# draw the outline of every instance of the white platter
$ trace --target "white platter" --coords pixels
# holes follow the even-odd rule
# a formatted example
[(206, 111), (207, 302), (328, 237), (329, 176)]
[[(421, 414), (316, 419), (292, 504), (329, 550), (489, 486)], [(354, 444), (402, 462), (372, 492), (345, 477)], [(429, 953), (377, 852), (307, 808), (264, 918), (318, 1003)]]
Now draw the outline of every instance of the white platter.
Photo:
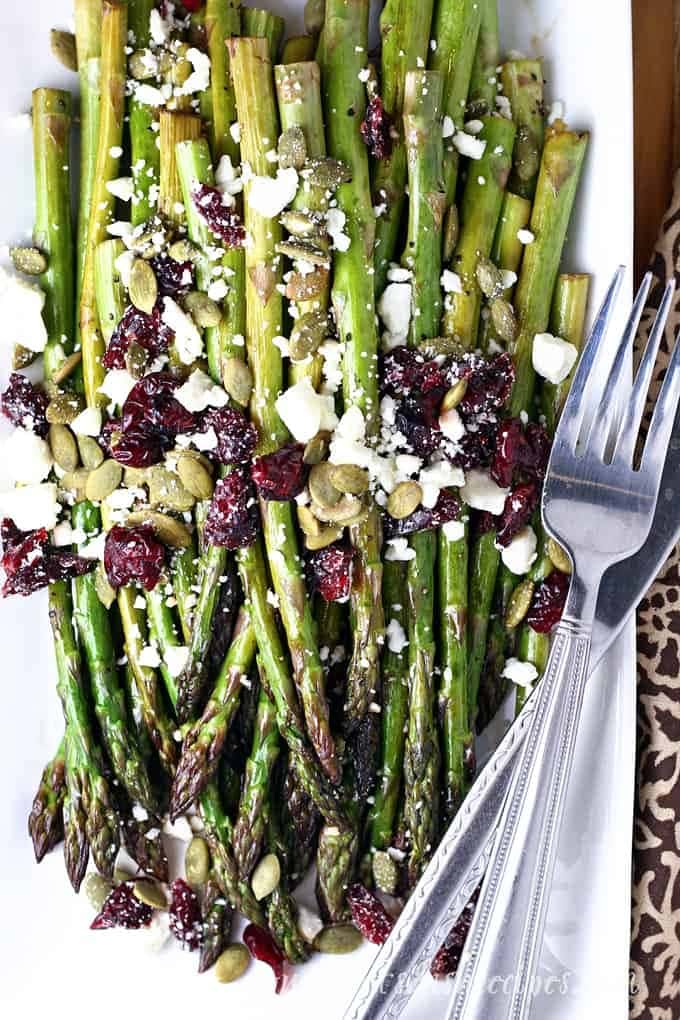
[[(137, 1017), (229, 1014), (247, 1020), (304, 1020), (318, 1016), (338, 1020), (372, 957), (372, 947), (346, 958), (323, 957), (298, 970), (285, 996), (273, 997), (271, 973), (260, 964), (232, 988), (219, 987), (212, 976), (195, 977), (195, 958), (173, 949), (155, 955), (143, 950), (136, 933), (87, 931), (91, 912), (85, 900), (72, 895), (58, 851), (37, 868), (26, 832), (26, 817), (40, 771), (59, 740), (61, 725), (44, 597), (0, 603), (2, 701), (0, 751), (0, 879), (2, 894), (0, 1006), (6, 1011), (43, 1013), (53, 1020), (117, 1020), (123, 1013)], [(634, 632), (629, 628), (588, 690), (578, 758), (579, 768), (570, 792), (566, 838), (563, 842), (542, 967), (542, 977), (567, 974), (565, 996), (554, 982), (552, 996), (539, 999), (534, 1014), (542, 1020), (578, 1020), (598, 1016), (617, 1018), (626, 1016), (630, 893), (630, 847), (635, 735), (634, 676)], [(594, 300), (598, 300), (617, 262), (632, 263), (632, 81), (630, 0), (500, 0), (504, 47), (545, 55), (549, 97), (564, 100), (571, 125), (593, 130), (593, 141), (567, 253), (567, 268), (595, 273)], [(4, 163), (0, 191), (0, 239), (8, 242), (28, 239), (32, 221), (31, 138), (14, 115), (30, 108), (30, 90), (38, 84), (76, 88), (76, 78), (58, 67), (49, 53), (48, 29), (71, 24), (71, 0), (23, 0), (3, 4), (0, 13), (0, 135)], [(408, 1012), (410, 1019), (443, 1016), (449, 988), (426, 980)], [(294, 12), (298, 28), (302, 2), (270, 2), (273, 9)], [(4, 382), (8, 371), (6, 357), (0, 373)]]

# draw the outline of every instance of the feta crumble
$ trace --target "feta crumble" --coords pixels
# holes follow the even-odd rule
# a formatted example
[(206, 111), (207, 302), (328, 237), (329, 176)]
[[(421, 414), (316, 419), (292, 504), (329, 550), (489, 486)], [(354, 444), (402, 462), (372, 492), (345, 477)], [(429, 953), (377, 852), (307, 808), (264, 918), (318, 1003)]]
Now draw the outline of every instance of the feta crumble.
[(503, 512), (506, 498), (511, 490), (498, 486), (484, 471), (473, 469), (466, 473), (465, 484), (461, 487), (460, 494), (465, 503), (475, 509), (489, 512), (494, 515), (499, 515)]
[(548, 333), (541, 333), (534, 337), (532, 349), (532, 364), (536, 373), (556, 385), (561, 383), (568, 378), (578, 358), (578, 350), (574, 345), (563, 339)]

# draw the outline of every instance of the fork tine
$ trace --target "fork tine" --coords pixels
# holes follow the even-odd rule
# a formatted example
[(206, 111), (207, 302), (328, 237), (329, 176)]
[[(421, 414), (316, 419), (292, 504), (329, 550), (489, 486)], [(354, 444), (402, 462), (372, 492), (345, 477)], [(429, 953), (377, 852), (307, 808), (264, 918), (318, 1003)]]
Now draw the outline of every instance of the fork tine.
[(628, 466), (632, 465), (644, 412), (647, 402), (649, 389), (660, 345), (668, 320), (676, 288), (675, 281), (670, 281), (667, 286), (650, 334), (643, 358), (639, 367), (633, 390), (621, 426), (613, 460)]
[(657, 491), (660, 485), (663, 467), (673, 430), (680, 397), (680, 344), (676, 338), (674, 350), (656, 405), (645, 444), (639, 472), (646, 475), (648, 479), (654, 483)]
[(648, 272), (645, 276), (636, 298), (620, 342), (599, 403), (598, 411), (588, 435), (583, 437), (583, 441), (594, 454), (604, 458), (606, 448), (612, 432), (614, 421), (620, 409), (620, 403), (616, 395), (625, 366), (629, 364), (632, 348), (647, 301), (653, 280), (653, 274)]
[(615, 305), (626, 270), (624, 266), (619, 266), (606, 295), (580, 359), (574, 380), (562, 413), (556, 436), (556, 444), (563, 445), (571, 450), (575, 449), (587, 404), (586, 394), (590, 403), (588, 382), (593, 364), (597, 358), (612, 317)]

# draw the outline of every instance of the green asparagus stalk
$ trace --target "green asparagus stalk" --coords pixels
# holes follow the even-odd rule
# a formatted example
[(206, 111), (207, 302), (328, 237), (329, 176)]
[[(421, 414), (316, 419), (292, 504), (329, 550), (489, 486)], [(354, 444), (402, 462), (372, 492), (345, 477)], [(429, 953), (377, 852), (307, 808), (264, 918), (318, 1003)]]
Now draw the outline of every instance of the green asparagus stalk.
[(205, 885), (203, 893), (203, 939), (201, 944), (198, 971), (202, 973), (211, 968), (228, 944), (232, 928), (233, 910), (216, 881), (211, 878)]
[(242, 9), (242, 36), (265, 39), (272, 64), (276, 62), (280, 50), (285, 28), (285, 23), (284, 19), (268, 10), (247, 7)]
[(229, 56), (226, 44), (227, 39), (241, 34), (241, 0), (207, 0), (205, 11), (205, 21), (209, 55), (211, 60), (212, 119), (211, 146), (214, 158), (218, 162), (222, 155), (229, 155), (235, 165), (239, 160), (239, 146), (232, 136), (230, 129), (236, 118), (236, 109), (234, 92), (231, 77)]
[(150, 638), (162, 650), (162, 657), (159, 669), (162, 675), (164, 683), (167, 689), (174, 687), (176, 696), (177, 681), (175, 675), (168, 665), (166, 660), (171, 658), (174, 649), (180, 649), (184, 647), (178, 617), (173, 607), (168, 605), (168, 597), (163, 590), (164, 586), (160, 584), (146, 594), (146, 611)]
[(314, 61), (315, 57), (317, 45), (316, 39), (310, 35), (290, 36), (284, 43), (281, 55), (281, 64), (292, 64), (302, 62)]
[(189, 208), (185, 205), (185, 197), (180, 180), (177, 159), (177, 147), (179, 143), (198, 140), (202, 130), (201, 118), (195, 114), (180, 110), (162, 110), (159, 116), (160, 128), (159, 132), (160, 144), (160, 187), (158, 199), (158, 207), (160, 214), (179, 224), (189, 212)]
[(545, 130), (542, 62), (538, 60), (516, 60), (503, 65), (501, 79), (505, 96), (509, 100), (513, 118), (518, 128), (512, 171), (509, 183), (510, 190), (525, 198), (532, 199), (535, 193), (541, 161)]
[(40, 863), (47, 853), (51, 851), (64, 837), (64, 821), (63, 810), (66, 793), (65, 758), (65, 742), (63, 738), (56, 753), (44, 768), (38, 789), (33, 801), (28, 821), (28, 828), (32, 841), (36, 862)]
[(177, 551), (173, 556), (171, 565), (172, 583), (172, 588), (177, 605), (181, 629), (185, 643), (190, 643), (193, 632), (194, 612), (196, 596), (194, 589), (197, 579), (197, 552), (194, 540), (188, 548)]
[[(134, 186), (131, 215), (133, 225), (143, 223), (155, 213), (154, 190), (159, 187), (161, 154), (156, 142), (158, 136), (151, 126), (158, 120), (158, 110), (139, 101), (133, 92), (129, 102), (129, 124), (131, 167)], [(141, 50), (148, 48), (150, 41), (150, 13), (156, 6), (155, 0), (130, 0), (128, 19), (130, 36), (136, 49)]]
[[(531, 215), (531, 201), (506, 191), (503, 201), (500, 219), (491, 251), (490, 259), (498, 269), (511, 272), (518, 277), (524, 252), (524, 246), (519, 239), (520, 233), (528, 227)], [(499, 343), (490, 314), (482, 323), (480, 345), (483, 352), (490, 353), (492, 341)], [(503, 298), (512, 304), (516, 286), (512, 284), (504, 290)]]
[(108, 344), (115, 329), (124, 314), (126, 303), (126, 293), (115, 265), (116, 260), (126, 250), (123, 242), (117, 239), (100, 242), (96, 249), (94, 270), (95, 278), (95, 291), (99, 326), (104, 342)]
[(500, 55), (498, 0), (480, 0), (481, 12), (480, 31), (472, 71), (469, 94), (469, 107), (475, 115), (493, 113), (495, 109), (495, 102), (498, 91), (498, 67)]
[(290, 892), (293, 880), (285, 844), (285, 835), (283, 831), (283, 787), (280, 779), (283, 775), (283, 770), (278, 770), (277, 783), (268, 785), (268, 801), (266, 843), (267, 852), (276, 854), (281, 867), (281, 876), (278, 885), (266, 899), (267, 919), (271, 933), (289, 961), (294, 964), (305, 962), (309, 956), (309, 950), (298, 928), (298, 907)]
[[(80, 179), (77, 232), (76, 273), (76, 305), (79, 310), (83, 279), (97, 155), (101, 95), (100, 88), (102, 25), (102, 14), (103, 8), (101, 0), (74, 0), (75, 31), (80, 89)], [(76, 315), (76, 337), (80, 333), (79, 315)]]
[(346, 898), (347, 886), (355, 869), (358, 846), (358, 835), (353, 827), (343, 831), (332, 825), (327, 824), (322, 828), (319, 838), (317, 850), (317, 875), (316, 894), (323, 917), (330, 922), (337, 923), (348, 919), (349, 913)]

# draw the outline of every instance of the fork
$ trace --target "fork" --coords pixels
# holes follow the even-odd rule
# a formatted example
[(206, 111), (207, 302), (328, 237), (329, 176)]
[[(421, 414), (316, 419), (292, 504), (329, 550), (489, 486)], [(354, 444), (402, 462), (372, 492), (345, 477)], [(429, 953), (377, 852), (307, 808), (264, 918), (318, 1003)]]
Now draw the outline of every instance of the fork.
[[(656, 406), (637, 469), (635, 460), (648, 390), (675, 289), (672, 283), (667, 287), (621, 422), (617, 428), (617, 397), (652, 282), (651, 273), (645, 278), (613, 358), (604, 341), (625, 271), (621, 267), (610, 287), (582, 357), (554, 441), (541, 505), (545, 530), (568, 551), (573, 565), (572, 581), (561, 624), (557, 625), (546, 670), (536, 695), (536, 704), (529, 732), (509, 790), (455, 987), (447, 1020), (525, 1020), (530, 1011), (548, 907), (562, 819), (587, 676), (591, 634), (599, 588), (606, 569), (638, 552), (648, 536), (656, 507), (666, 454), (680, 397), (680, 342), (676, 345)], [(611, 365), (602, 395), (596, 369)]]

